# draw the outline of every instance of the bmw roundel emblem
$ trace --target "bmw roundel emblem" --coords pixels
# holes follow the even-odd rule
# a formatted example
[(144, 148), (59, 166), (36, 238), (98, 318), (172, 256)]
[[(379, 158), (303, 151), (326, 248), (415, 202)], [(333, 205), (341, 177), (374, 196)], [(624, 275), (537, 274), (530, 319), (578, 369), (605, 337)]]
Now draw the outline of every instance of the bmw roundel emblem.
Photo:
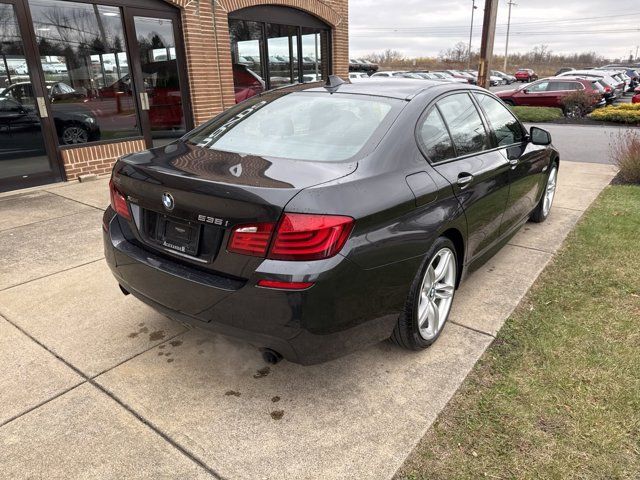
[(162, 197), (162, 201), (163, 205), (167, 211), (171, 211), (175, 208), (175, 204), (173, 196), (169, 193), (163, 193)]

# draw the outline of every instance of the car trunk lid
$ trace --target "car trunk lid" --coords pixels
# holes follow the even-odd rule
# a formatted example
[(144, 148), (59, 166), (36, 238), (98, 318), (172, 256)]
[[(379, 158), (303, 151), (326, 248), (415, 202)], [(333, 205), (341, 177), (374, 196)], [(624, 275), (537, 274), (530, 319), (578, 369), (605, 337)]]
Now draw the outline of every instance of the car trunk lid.
[(177, 257), (184, 261), (208, 270), (238, 278), (247, 278), (257, 267), (262, 259), (227, 252), (225, 247), (231, 229), (237, 225), (266, 222), (276, 223), (288, 202), (303, 189), (351, 174), (357, 168), (357, 163), (303, 161), (236, 154), (197, 146), (181, 141), (166, 146), (130, 155), (116, 163), (113, 177), (116, 188), (126, 197), (133, 214), (131, 226), (139, 242), (159, 252)]

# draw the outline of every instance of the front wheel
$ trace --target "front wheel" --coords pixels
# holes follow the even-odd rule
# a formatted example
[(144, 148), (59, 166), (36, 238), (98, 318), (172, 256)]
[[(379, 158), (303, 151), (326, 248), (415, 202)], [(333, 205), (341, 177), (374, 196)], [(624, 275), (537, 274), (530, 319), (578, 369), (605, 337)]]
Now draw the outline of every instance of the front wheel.
[(434, 343), (440, 335), (449, 315), (455, 292), (458, 273), (456, 252), (453, 244), (448, 238), (439, 237), (430, 250), (426, 260), (413, 282), (403, 312), (400, 317), (392, 335), (391, 340), (398, 345), (409, 350), (420, 350), (428, 347)]
[(532, 222), (541, 223), (545, 221), (548, 217), (552, 206), (556, 191), (557, 185), (557, 179), (558, 167), (556, 163), (554, 163), (548, 176), (546, 185), (541, 199), (535, 210), (531, 213), (530, 219)]

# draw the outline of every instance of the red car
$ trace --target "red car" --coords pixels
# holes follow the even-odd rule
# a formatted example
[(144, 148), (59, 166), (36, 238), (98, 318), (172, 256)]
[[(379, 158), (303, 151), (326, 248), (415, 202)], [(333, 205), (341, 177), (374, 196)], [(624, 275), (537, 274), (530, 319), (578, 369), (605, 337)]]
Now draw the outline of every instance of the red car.
[(530, 82), (538, 80), (538, 76), (533, 69), (519, 68), (514, 75), (516, 77), (516, 81), (526, 82)]
[(591, 79), (564, 77), (553, 77), (540, 80), (513, 90), (504, 91), (495, 93), (506, 103), (515, 106), (528, 106), (564, 108), (562, 103), (562, 99), (573, 92), (580, 90), (593, 94), (596, 98), (596, 102), (595, 106), (601, 106), (606, 104), (604, 96), (604, 89), (597, 79)]
[(640, 103), (640, 86), (639, 86), (634, 89), (634, 95), (632, 98), (632, 103), (637, 104), (635, 103)]

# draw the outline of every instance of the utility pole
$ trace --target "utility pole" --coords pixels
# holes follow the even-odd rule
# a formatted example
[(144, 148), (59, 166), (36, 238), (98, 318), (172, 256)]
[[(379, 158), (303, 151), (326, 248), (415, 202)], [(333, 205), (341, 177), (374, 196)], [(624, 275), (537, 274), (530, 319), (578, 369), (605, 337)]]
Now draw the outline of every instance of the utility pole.
[(508, 5), (509, 6), (508, 19), (507, 32), (506, 41), (505, 54), (503, 72), (507, 74), (508, 56), (509, 43), (510, 29), (510, 24), (511, 18), (512, 6), (517, 6), (517, 5), (513, 0), (509, 0)]
[(478, 85), (485, 88), (490, 87), (490, 65), (492, 60), (493, 54), (497, 18), (498, 0), (485, 0), (484, 18), (480, 56), (480, 62), (478, 76)]
[(472, 42), (473, 31), (474, 19), (474, 15), (475, 9), (479, 8), (474, 4), (476, 0), (472, 0), (472, 11), (471, 20), (470, 35), (469, 40), (468, 55), (467, 70), (470, 70), (471, 66), (471, 62)]

